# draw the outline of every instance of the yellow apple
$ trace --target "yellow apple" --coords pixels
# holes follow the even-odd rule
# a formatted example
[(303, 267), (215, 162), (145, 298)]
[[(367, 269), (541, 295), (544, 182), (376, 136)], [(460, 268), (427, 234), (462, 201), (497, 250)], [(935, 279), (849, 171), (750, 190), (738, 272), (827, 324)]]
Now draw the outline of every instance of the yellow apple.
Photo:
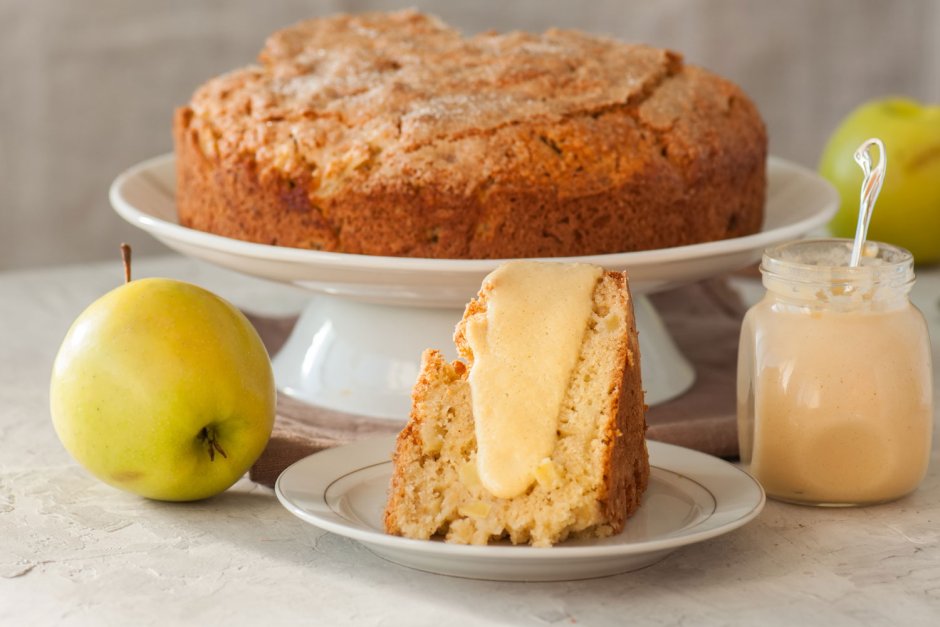
[(841, 197), (841, 207), (829, 226), (833, 234), (842, 237), (854, 237), (858, 213), (862, 172), (853, 159), (854, 152), (867, 138), (878, 137), (884, 142), (888, 160), (884, 183), (873, 213), (867, 238), (901, 246), (910, 250), (919, 264), (940, 261), (940, 105), (927, 106), (908, 99), (893, 98), (864, 104), (849, 114), (830, 138), (823, 152), (819, 167), (819, 172), (835, 186)]
[(276, 392), (269, 358), (259, 336), (244, 315), (227, 302), (201, 287), (174, 280), (154, 278), (131, 281), (98, 299), (76, 319), (65, 338), (54, 363), (50, 390), (51, 410), (55, 430), (68, 452), (96, 477), (117, 488), (158, 500), (183, 501), (200, 499), (222, 492), (239, 479), (258, 458), (270, 437), (275, 414)]

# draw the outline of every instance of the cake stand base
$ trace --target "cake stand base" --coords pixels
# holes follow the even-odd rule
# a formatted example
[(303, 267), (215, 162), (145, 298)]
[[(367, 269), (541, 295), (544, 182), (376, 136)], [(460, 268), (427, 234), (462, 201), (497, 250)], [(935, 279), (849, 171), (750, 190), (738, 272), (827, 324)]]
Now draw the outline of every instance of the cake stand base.
[[(315, 295), (302, 313), (290, 337), (273, 361), (276, 381), (281, 392), (309, 404), (348, 413), (403, 422), (407, 419), (411, 408), (410, 394), (420, 368), (420, 356), (426, 348), (437, 348), (450, 360), (457, 358), (452, 337), (455, 326), (462, 316), (463, 309), (413, 307), (362, 302), (326, 295)], [(635, 297), (634, 304), (640, 343), (642, 376), (648, 405), (653, 405), (674, 398), (687, 390), (694, 382), (694, 369), (678, 350), (648, 299), (641, 295)]]

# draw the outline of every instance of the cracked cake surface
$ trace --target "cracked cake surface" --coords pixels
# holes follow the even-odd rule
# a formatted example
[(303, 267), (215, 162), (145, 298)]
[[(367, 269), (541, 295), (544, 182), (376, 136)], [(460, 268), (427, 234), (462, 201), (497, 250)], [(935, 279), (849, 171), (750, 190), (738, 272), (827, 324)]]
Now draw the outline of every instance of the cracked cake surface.
[(687, 63), (674, 52), (556, 28), (540, 34), (485, 32), (467, 38), (435, 18), (410, 11), (345, 15), (305, 21), (271, 35), (254, 65), (209, 80), (174, 117), (178, 207), (181, 224), (226, 236), (263, 243), (352, 253), (447, 258), (562, 256), (650, 249), (745, 235), (761, 228), (765, 191), (766, 132), (756, 108), (737, 85)]

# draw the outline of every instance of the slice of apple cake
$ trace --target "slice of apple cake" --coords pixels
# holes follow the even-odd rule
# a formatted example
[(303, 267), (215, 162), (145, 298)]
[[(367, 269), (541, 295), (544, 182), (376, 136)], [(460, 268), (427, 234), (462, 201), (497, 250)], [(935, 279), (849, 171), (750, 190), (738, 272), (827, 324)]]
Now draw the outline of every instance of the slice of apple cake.
[(421, 371), (413, 390), (413, 406), (409, 422), (398, 437), (385, 520), (387, 533), (422, 539), (440, 536), (454, 543), (484, 544), (499, 538), (545, 547), (574, 536), (603, 536), (618, 533), (638, 506), (648, 481), (649, 467), (644, 435), (646, 426), (635, 321), (626, 275), (589, 265), (516, 261), (504, 264), (486, 278), (477, 297), (468, 304), (454, 336), (462, 360), (448, 363), (437, 350), (424, 351)]

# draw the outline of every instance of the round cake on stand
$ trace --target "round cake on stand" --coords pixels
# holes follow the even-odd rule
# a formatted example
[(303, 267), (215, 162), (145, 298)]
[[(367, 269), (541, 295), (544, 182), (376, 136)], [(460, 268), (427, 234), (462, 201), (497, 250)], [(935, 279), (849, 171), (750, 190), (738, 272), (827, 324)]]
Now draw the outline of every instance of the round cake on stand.
[[(484, 277), (499, 265), (500, 260), (462, 260), (389, 257), (333, 253), (257, 244), (227, 238), (179, 226), (176, 215), (174, 158), (168, 155), (146, 161), (120, 174), (110, 189), (111, 204), (123, 218), (181, 253), (243, 273), (308, 289), (312, 296), (285, 345), (273, 359), (279, 391), (310, 404), (351, 414), (404, 422), (410, 410), (410, 395), (424, 348), (436, 348), (455, 358), (452, 334), (467, 301), (476, 294)], [(634, 300), (641, 351), (642, 376), (648, 404), (653, 405), (680, 395), (692, 385), (696, 373), (680, 353), (645, 295), (718, 275), (755, 263), (765, 247), (803, 236), (828, 221), (838, 208), (838, 195), (825, 180), (805, 168), (771, 157), (768, 162), (768, 192), (762, 231), (743, 237), (658, 250), (562, 258), (627, 271)]]

